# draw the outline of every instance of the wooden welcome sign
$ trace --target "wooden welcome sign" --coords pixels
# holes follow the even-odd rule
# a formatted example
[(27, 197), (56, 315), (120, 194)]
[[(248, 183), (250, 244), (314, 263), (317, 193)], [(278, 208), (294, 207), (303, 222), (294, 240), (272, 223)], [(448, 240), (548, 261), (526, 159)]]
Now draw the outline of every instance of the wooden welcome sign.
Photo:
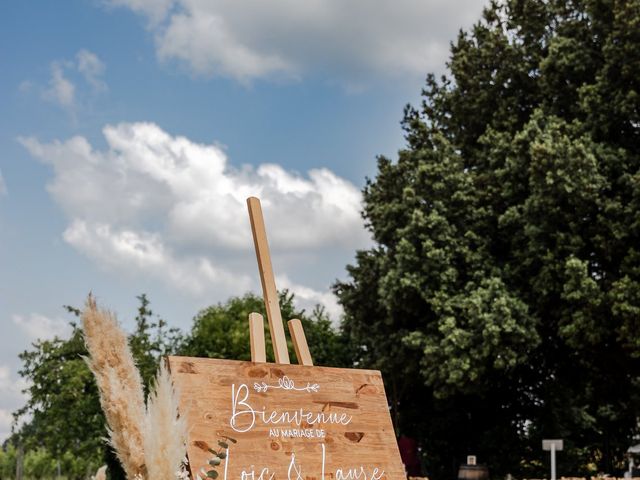
[(380, 371), (321, 367), (313, 366), (300, 321), (295, 319), (287, 322), (300, 365), (290, 365), (286, 342), (259, 201), (252, 197), (248, 202), (252, 228), (276, 363), (266, 363), (263, 317), (253, 312), (249, 318), (252, 362), (184, 357), (168, 357), (170, 371), (180, 395), (180, 411), (189, 424), (188, 455), (192, 478), (207, 477), (223, 480), (398, 480), (407, 478), (400, 458)]
[(213, 450), (220, 450), (219, 441), (224, 445), (224, 463), (217, 471), (221, 479), (256, 480), (291, 480), (314, 479), (357, 480), (405, 479), (404, 469), (400, 460), (380, 373), (375, 371), (176, 357), (170, 357), (171, 369), (181, 396), (181, 411), (185, 412), (190, 429), (188, 451), (192, 475), (206, 476)]

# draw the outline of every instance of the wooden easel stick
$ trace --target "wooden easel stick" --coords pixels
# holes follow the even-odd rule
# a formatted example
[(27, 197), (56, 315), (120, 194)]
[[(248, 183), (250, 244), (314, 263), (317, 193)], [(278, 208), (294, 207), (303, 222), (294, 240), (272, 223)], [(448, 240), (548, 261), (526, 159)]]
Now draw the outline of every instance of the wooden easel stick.
[(286, 364), (290, 363), (287, 345), (275, 282), (270, 256), (263, 216), (260, 202), (258, 198), (250, 197), (247, 201), (257, 259), (261, 280), (263, 293), (274, 353), (276, 363)]
[(302, 365), (313, 366), (312, 358), (308, 346), (301, 321), (298, 319), (293, 319), (287, 322), (298, 361), (298, 363)]
[(266, 362), (266, 351), (264, 331), (264, 320), (262, 315), (254, 312), (249, 314), (250, 337), (251, 359), (252, 362)]

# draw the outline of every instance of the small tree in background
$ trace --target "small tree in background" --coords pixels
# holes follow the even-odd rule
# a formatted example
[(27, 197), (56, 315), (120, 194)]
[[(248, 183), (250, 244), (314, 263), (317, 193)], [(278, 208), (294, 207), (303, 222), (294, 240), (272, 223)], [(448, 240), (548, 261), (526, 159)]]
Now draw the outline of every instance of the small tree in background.
[[(199, 312), (194, 319), (191, 331), (184, 338), (178, 350), (181, 355), (242, 360), (250, 360), (251, 356), (249, 338), (248, 317), (251, 312), (262, 313), (265, 321), (265, 341), (267, 348), (267, 361), (273, 362), (273, 352), (263, 298), (249, 292), (242, 297), (232, 297), (224, 303), (218, 303)], [(332, 328), (330, 320), (321, 307), (316, 307), (309, 316), (304, 310), (297, 310), (294, 305), (294, 295), (285, 290), (279, 294), (282, 318), (286, 320), (296, 318), (301, 320), (315, 365), (345, 366), (350, 364), (351, 358), (340, 334)], [(289, 340), (289, 350), (292, 355), (291, 363), (297, 363), (294, 350)]]
[(102, 463), (106, 450), (104, 440), (104, 419), (98, 400), (97, 390), (92, 375), (81, 356), (87, 354), (80, 330), (74, 323), (71, 336), (67, 339), (40, 340), (35, 342), (30, 350), (24, 352), (20, 355), (23, 365), (19, 373), (28, 382), (26, 405), (14, 414), (17, 419), (26, 418), (26, 423), (6, 442), (22, 446), (25, 452), (25, 475), (27, 464), (26, 459), (38, 452), (43, 458), (48, 456), (61, 463), (61, 472), (70, 479), (81, 479), (95, 472)]
[(491, 4), (471, 31), (461, 32), (451, 48), (448, 77), (428, 76), (420, 108), (407, 107), (403, 122), (407, 143), (395, 162), (379, 157), (377, 176), (364, 187), (364, 217), (377, 245), (359, 253), (350, 269), (351, 281), (337, 283), (335, 289), (345, 310), (344, 332), (359, 346), (359, 364), (383, 369), (398, 431), (419, 438), (430, 476), (450, 479), (466, 454), (478, 454), (495, 474), (542, 475), (545, 470), (539, 441), (544, 437), (565, 438), (566, 449), (559, 458), (561, 470), (568, 473), (620, 472), (625, 451), (637, 429), (640, 410), (640, 28), (640, 1), (588, 0), (566, 1), (511, 0)]

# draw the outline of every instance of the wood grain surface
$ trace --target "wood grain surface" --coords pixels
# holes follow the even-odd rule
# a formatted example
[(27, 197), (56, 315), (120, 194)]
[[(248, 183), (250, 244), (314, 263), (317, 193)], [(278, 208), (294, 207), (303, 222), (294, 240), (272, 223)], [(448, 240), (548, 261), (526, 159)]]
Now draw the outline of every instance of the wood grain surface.
[(262, 210), (260, 200), (255, 197), (248, 197), (247, 202), (252, 232), (261, 281), (265, 305), (276, 362), (280, 364), (289, 364), (290, 362), (279, 302), (271, 260)]
[(189, 427), (188, 455), (193, 479), (209, 470), (208, 463), (212, 456), (208, 449), (220, 450), (219, 440), (229, 445), (227, 458), (215, 467), (219, 480), (353, 480), (406, 479), (389, 413), (381, 375), (378, 371), (305, 366), (182, 357), (168, 357), (171, 374), (180, 396), (180, 413), (186, 416)]
[(287, 323), (298, 361), (298, 363), (302, 365), (313, 366), (311, 354), (309, 349), (301, 320), (297, 319), (291, 319)]
[(249, 314), (250, 347), (251, 355), (251, 362), (266, 362), (266, 348), (264, 330), (264, 320), (261, 314), (253, 312)]

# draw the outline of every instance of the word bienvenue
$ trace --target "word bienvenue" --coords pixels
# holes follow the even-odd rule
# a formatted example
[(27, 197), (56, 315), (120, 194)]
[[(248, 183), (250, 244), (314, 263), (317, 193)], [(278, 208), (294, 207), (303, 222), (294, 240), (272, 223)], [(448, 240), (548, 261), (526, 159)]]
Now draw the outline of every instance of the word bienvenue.
[(306, 425), (323, 425), (330, 424), (347, 425), (351, 423), (353, 417), (345, 413), (335, 412), (314, 412), (302, 408), (284, 411), (273, 410), (267, 411), (264, 406), (260, 409), (256, 409), (251, 405), (249, 397), (250, 391), (246, 384), (241, 384), (237, 387), (233, 383), (232, 388), (232, 410), (229, 423), (232, 429), (237, 432), (242, 433), (250, 431), (258, 424), (278, 426), (279, 425), (299, 426)]

